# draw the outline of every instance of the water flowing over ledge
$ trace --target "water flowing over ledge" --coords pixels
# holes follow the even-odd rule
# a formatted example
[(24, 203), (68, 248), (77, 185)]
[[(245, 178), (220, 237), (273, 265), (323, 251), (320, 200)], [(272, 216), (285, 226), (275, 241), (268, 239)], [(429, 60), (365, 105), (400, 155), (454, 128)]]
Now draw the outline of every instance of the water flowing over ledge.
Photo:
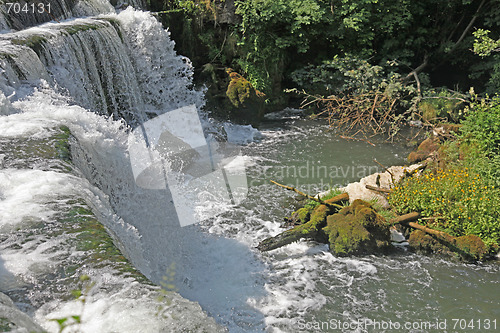
[[(365, 176), (373, 157), (385, 156), (381, 163), (390, 165), (402, 163), (404, 150), (391, 146), (366, 147), (361, 143), (346, 144), (331, 136), (323, 125), (292, 118), (264, 129), (262, 137), (254, 128), (220, 124), (202, 117), (210, 135), (224, 137), (233, 133), (234, 142), (245, 144), (242, 148), (248, 168), (249, 200), (202, 224), (179, 228), (168, 190), (152, 191), (139, 188), (134, 182), (127, 150), (128, 126), (185, 105), (204, 106), (202, 93), (192, 89), (192, 68), (188, 59), (175, 54), (169, 35), (151, 15), (131, 8), (117, 14), (106, 12), (98, 17), (70, 19), (59, 24), (50, 23), (16, 32), (2, 33), (0, 39), (0, 142), (5, 143), (0, 154), (0, 204), (3, 208), (0, 255), (3, 261), (1, 288), (26, 312), (47, 329), (58, 331), (50, 319), (82, 314), (81, 302), (68, 301), (68, 291), (85, 288), (77, 278), (80, 274), (89, 275), (95, 284), (88, 294), (82, 317), (84, 332), (190, 331), (209, 332), (223, 331), (221, 325), (231, 332), (300, 332), (309, 322), (338, 319), (350, 322), (367, 319), (383, 320), (428, 319), (440, 312), (464, 317), (470, 314), (495, 317), (498, 301), (491, 291), (496, 289), (498, 272), (497, 266), (473, 267), (411, 255), (376, 258), (336, 258), (324, 246), (313, 243), (294, 243), (263, 256), (252, 250), (259, 241), (278, 232), (289, 198), (268, 182), (278, 174), (287, 182), (301, 181), (305, 185), (353, 182)], [(49, 151), (55, 136), (62, 134), (60, 126), (68, 127), (72, 164), (62, 163), (60, 158), (37, 158)], [(163, 303), (157, 300), (159, 289), (146, 280), (175, 286), (179, 293), (168, 293)], [(331, 171), (345, 170), (340, 177), (318, 177), (318, 166), (336, 166)], [(440, 293), (445, 295), (437, 300), (428, 297)], [(470, 280), (481, 280), (482, 284), (471, 284)], [(457, 278), (449, 284), (449, 276)], [(301, 169), (308, 174), (301, 178)]]

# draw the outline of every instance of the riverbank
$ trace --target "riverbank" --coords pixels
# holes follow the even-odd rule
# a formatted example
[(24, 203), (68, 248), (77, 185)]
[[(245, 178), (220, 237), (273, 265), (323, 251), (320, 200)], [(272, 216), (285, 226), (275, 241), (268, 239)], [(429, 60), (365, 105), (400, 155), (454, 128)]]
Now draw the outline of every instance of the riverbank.
[[(361, 320), (426, 322), (430, 318), (451, 321), (451, 314), (467, 319), (495, 317), (497, 300), (491, 292), (497, 283), (500, 266), (495, 262), (487, 262), (477, 265), (457, 261), (445, 256), (426, 256), (399, 248), (386, 255), (337, 256), (331, 253), (327, 244), (303, 239), (277, 249), (258, 254), (270, 269), (266, 274), (266, 294), (261, 298), (253, 298), (252, 303), (265, 314), (267, 327), (285, 332), (304, 332), (303, 325), (334, 320), (353, 322)], [(303, 192), (315, 194), (322, 183), (344, 187), (371, 174), (370, 166), (382, 173), (382, 168), (374, 162), (374, 158), (385, 166), (403, 165), (410, 151), (402, 145), (376, 142), (377, 148), (365, 142), (340, 139), (335, 131), (328, 131), (328, 126), (317, 120), (287, 119), (281, 122), (274, 122), (260, 129), (264, 135), (263, 139), (244, 148), (244, 152), (251, 157), (255, 164), (249, 168), (249, 198), (245, 205), (236, 209), (231, 215), (216, 222), (210, 229), (219, 234), (228, 234), (255, 248), (261, 240), (275, 236), (282, 232), (283, 216), (290, 216), (299, 203), (296, 194), (270, 183), (269, 179), (299, 188)], [(346, 177), (336, 177), (330, 182), (312, 173), (312, 162), (316, 166), (324, 167), (328, 170), (349, 170)], [(351, 171), (353, 165), (356, 171), (353, 178)], [(421, 332), (433, 331), (425, 328)]]
[[(416, 214), (421, 231), (412, 232), (403, 228), (413, 250), (425, 253), (459, 253), (462, 260), (476, 260), (497, 259), (500, 247), (500, 224), (498, 220), (500, 213), (500, 193), (497, 186), (499, 179), (496, 167), (498, 159), (498, 143), (494, 140), (498, 123), (495, 117), (498, 112), (498, 98), (473, 103), (465, 110), (466, 116), (462, 126), (454, 124), (445, 125), (429, 133), (429, 137), (420, 144), (417, 150), (409, 155), (409, 161), (422, 161), (409, 167), (391, 167), (382, 173), (375, 173), (337, 190), (348, 193), (351, 204), (360, 199), (374, 204), (388, 220), (397, 216), (411, 213)], [(319, 195), (328, 195), (327, 191)]]

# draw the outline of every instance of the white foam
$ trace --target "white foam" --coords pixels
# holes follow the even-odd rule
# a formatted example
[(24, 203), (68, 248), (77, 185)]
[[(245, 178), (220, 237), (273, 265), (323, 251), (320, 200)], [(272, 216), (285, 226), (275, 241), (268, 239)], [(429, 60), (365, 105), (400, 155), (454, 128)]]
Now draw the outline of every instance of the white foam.
[(100, 280), (91, 280), (98, 284), (85, 294), (85, 304), (80, 299), (67, 302), (53, 301), (42, 306), (35, 314), (36, 320), (46, 329), (50, 332), (58, 332), (58, 325), (53, 319), (68, 318), (71, 323), (71, 316), (79, 316), (82, 324), (76, 324), (68, 330), (89, 333), (99, 332), (104, 333), (120, 332), (125, 333), (134, 333), (139, 332), (150, 333), (180, 331), (193, 331), (200, 327), (211, 332), (219, 332), (223, 330), (215, 324), (213, 319), (207, 317), (197, 304), (189, 302), (181, 298), (175, 293), (168, 293), (161, 298), (158, 288), (144, 286), (134, 282), (117, 291), (107, 292), (103, 290), (99, 290)]
[(223, 126), (225, 131), (227, 135), (227, 142), (235, 144), (247, 144), (252, 142), (263, 138), (262, 133), (258, 130), (250, 125), (239, 125), (227, 122), (223, 124)]
[(5, 231), (14, 228), (18, 228), (21, 222), (36, 218), (42, 220), (47, 220), (55, 213), (46, 202), (56, 201), (60, 197), (64, 195), (68, 196), (77, 194), (77, 182), (75, 177), (70, 175), (51, 171), (31, 170), (3, 169), (0, 172), (0, 206), (0, 230)]

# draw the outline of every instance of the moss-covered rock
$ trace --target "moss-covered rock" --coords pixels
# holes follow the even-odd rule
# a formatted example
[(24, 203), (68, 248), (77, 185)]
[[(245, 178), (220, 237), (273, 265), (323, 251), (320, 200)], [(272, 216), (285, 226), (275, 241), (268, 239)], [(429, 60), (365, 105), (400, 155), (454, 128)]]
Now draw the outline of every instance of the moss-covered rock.
[[(308, 238), (325, 243), (329, 240), (323, 230), (326, 225), (326, 219), (328, 215), (333, 213), (336, 209), (334, 206), (328, 206), (321, 203), (310, 212), (311, 208), (308, 209), (310, 213), (307, 221), (307, 211), (305, 210), (300, 211), (297, 215), (301, 214), (306, 222), (302, 224), (298, 225), (291, 229), (285, 231), (274, 237), (268, 238), (259, 243), (258, 248), (262, 251), (269, 251), (291, 243), (297, 241), (302, 238)], [(336, 196), (324, 201), (329, 204), (336, 204), (343, 201), (348, 201), (348, 195), (344, 194)]]
[(237, 118), (245, 120), (260, 120), (263, 115), (265, 95), (254, 88), (250, 82), (232, 69), (229, 68), (225, 70), (229, 77), (229, 83), (226, 91), (226, 95), (229, 100), (232, 107), (232, 111), (231, 114)]
[(355, 255), (377, 253), (385, 252), (390, 246), (390, 235), (389, 228), (382, 217), (378, 214), (370, 204), (359, 199), (354, 201), (351, 205), (342, 209), (336, 214), (327, 217), (327, 225), (323, 230), (328, 238), (328, 242), (330, 246), (330, 251), (337, 255)]
[(485, 259), (488, 253), (487, 247), (484, 243), (478, 236), (472, 235), (461, 236), (456, 238), (448, 235), (447, 239), (439, 239), (420, 230), (414, 230), (410, 235), (409, 240), (408, 240), (410, 248), (418, 253), (429, 254), (440, 254), (448, 256), (457, 257), (464, 261), (480, 261)]
[(456, 247), (463, 251), (465, 255), (465, 259), (468, 259), (468, 257), (473, 260), (484, 260), (488, 252), (487, 248), (483, 241), (479, 237), (475, 235), (465, 235), (467, 236), (456, 237)]
[(437, 254), (449, 254), (450, 252), (448, 248), (441, 242), (436, 239), (430, 235), (420, 230), (412, 231), (408, 240), (410, 248), (416, 252), (426, 254), (436, 253)]
[(290, 218), (285, 218), (286, 223), (285, 226), (293, 226), (303, 224), (310, 220), (310, 217), (312, 209), (307, 207), (303, 207), (293, 212)]

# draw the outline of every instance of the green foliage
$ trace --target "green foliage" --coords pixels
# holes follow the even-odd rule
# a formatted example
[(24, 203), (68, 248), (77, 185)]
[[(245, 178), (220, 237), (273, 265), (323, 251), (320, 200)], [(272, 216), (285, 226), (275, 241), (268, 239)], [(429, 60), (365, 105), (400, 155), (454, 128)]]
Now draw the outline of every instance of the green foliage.
[(410, 86), (406, 86), (402, 84), (400, 75), (396, 71), (395, 62), (387, 62), (385, 66), (373, 65), (366, 61), (351, 55), (343, 57), (336, 56), (331, 60), (324, 61), (321, 65), (317, 66), (310, 65), (295, 71), (291, 74), (292, 80), (296, 83), (298, 87), (305, 89), (310, 92), (323, 95), (328, 94), (348, 94), (359, 95), (371, 92), (384, 92), (392, 96), (400, 94), (405, 89), (407, 94), (416, 92), (414, 88)]
[(95, 283), (91, 281), (90, 277), (86, 275), (81, 275), (79, 281), (81, 285), (80, 288), (71, 291), (72, 296), (77, 300), (82, 303), (81, 313), (77, 315), (71, 315), (66, 317), (60, 318), (50, 319), (57, 323), (59, 328), (59, 333), (62, 333), (68, 328), (78, 327), (82, 322), (81, 320), (85, 307), (86, 299), (89, 294)]
[(475, 38), (474, 43), (474, 53), (484, 58), (485, 56), (487, 59), (485, 65), (483, 65), (482, 71), (489, 71), (490, 75), (489, 79), (486, 85), (487, 92), (493, 93), (497, 93), (500, 89), (500, 54), (497, 53), (500, 52), (500, 39), (495, 40), (488, 36), (491, 31), (483, 29), (479, 29), (473, 33)]
[(462, 110), (464, 107), (464, 100), (463, 95), (443, 89), (437, 91), (433, 89), (430, 89), (426, 91), (424, 96), (418, 104), (418, 109), (423, 120), (427, 122), (438, 122), (447, 121), (455, 123), (459, 122), (462, 117)]
[(231, 79), (227, 89), (226, 94), (232, 104), (236, 107), (240, 107), (244, 105), (246, 101), (252, 97), (252, 91), (255, 96), (255, 91), (250, 82), (243, 77), (237, 73), (231, 70), (233, 69), (228, 69), (227, 72)]
[(378, 214), (384, 218), (387, 221), (397, 216), (393, 210), (388, 208), (386, 208), (380, 204), (379, 199), (375, 197), (368, 201), (368, 202)]
[(489, 30), (479, 29), (473, 33), (475, 38), (474, 43), (474, 53), (475, 53), (483, 57), (490, 55), (492, 52), (496, 52), (500, 51), (500, 39), (496, 41), (487, 35), (491, 32)]
[(470, 145), (478, 146), (477, 155), (475, 157), (484, 156), (489, 158), (500, 154), (500, 96), (477, 100), (473, 101), (466, 111), (467, 117), (461, 129), (462, 133), (461, 137), (464, 143)]
[(327, 14), (328, 5), (326, 1), (310, 0), (294, 0), (290, 1), (280, 0), (252, 0), (248, 1), (236, 1), (237, 9), (236, 13), (240, 15), (243, 20), (238, 28), (241, 38), (239, 44), (242, 56), (237, 62), (245, 72), (251, 83), (259, 90), (267, 94), (276, 90), (275, 86), (279, 87), (283, 78), (286, 64), (295, 54), (304, 54), (309, 51), (314, 40), (321, 38), (322, 33), (321, 26), (331, 19)]
[(500, 224), (498, 220), (500, 213), (500, 190), (493, 186), (488, 185), (488, 181), (465, 167), (446, 170), (439, 169), (435, 172), (428, 172), (419, 177), (404, 178), (393, 190), (389, 196), (389, 201), (391, 205), (399, 214), (403, 214), (415, 211), (420, 212), (424, 218), (434, 218), (421, 221), (430, 227), (447, 232), (453, 236), (474, 235), (479, 237), (490, 247), (500, 243)]

